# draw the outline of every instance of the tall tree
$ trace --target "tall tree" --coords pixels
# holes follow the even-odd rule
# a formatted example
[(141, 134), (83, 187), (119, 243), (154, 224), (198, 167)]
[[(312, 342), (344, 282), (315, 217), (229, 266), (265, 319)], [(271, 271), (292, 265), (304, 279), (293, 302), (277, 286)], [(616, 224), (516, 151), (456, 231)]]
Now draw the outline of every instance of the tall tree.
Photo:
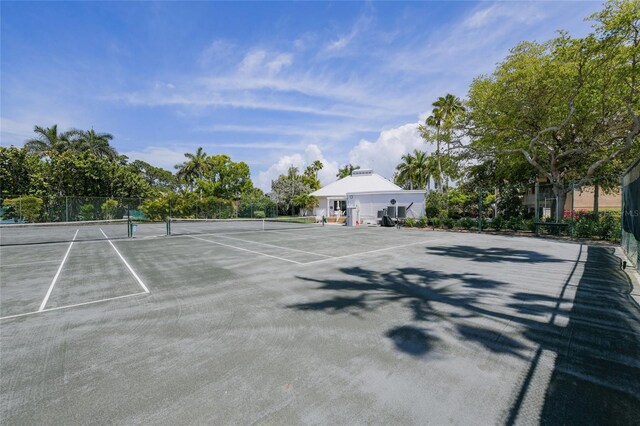
[(250, 178), (250, 173), (249, 166), (243, 162), (233, 162), (228, 155), (214, 155), (206, 157), (206, 168), (203, 172), (202, 178), (198, 178), (196, 181), (198, 188), (202, 189), (207, 195), (229, 200), (238, 198), (244, 192), (252, 188), (253, 185)]
[(395, 177), (395, 183), (403, 187), (409, 186), (408, 187), (409, 190), (413, 190), (416, 177), (416, 169), (415, 165), (416, 159), (411, 153), (406, 153), (401, 158), (401, 162), (396, 167), (397, 173)]
[(181, 164), (174, 166), (177, 171), (176, 175), (178, 179), (186, 183), (191, 189), (194, 186), (196, 179), (203, 179), (209, 168), (207, 161), (207, 154), (204, 152), (202, 147), (199, 147), (195, 154), (189, 153), (184, 154), (187, 160)]
[[(437, 163), (437, 175), (433, 177), (436, 182), (436, 188), (439, 192), (443, 192), (448, 183), (449, 178), (454, 172), (450, 145), (452, 137), (452, 132), (458, 119), (465, 110), (461, 100), (457, 97), (451, 94), (447, 94), (443, 97), (440, 97), (432, 103), (433, 108), (432, 113), (425, 121), (424, 125), (419, 125), (418, 130), (425, 141), (436, 144), (435, 159)], [(446, 155), (442, 154), (444, 142), (447, 144)], [(443, 167), (443, 160), (444, 159), (445, 167)]]
[(303, 182), (307, 185), (313, 190), (317, 190), (321, 188), (320, 182), (318, 178), (318, 172), (323, 168), (323, 164), (319, 160), (315, 160), (312, 164), (307, 166), (304, 173), (303, 178)]
[(24, 148), (28, 153), (35, 154), (41, 157), (52, 157), (69, 149), (71, 145), (69, 140), (70, 132), (59, 133), (57, 124), (55, 124), (50, 127), (46, 128), (39, 126), (34, 126), (35, 137), (27, 140), (24, 145)]
[(71, 148), (77, 152), (88, 152), (98, 157), (101, 157), (115, 159), (118, 155), (117, 151), (109, 144), (113, 139), (113, 135), (109, 133), (97, 133), (92, 129), (85, 131), (74, 129), (67, 133), (72, 137), (71, 142)]
[[(438, 112), (441, 117), (442, 134), (447, 144), (446, 158), (447, 170), (443, 177), (445, 181), (444, 185), (448, 187), (448, 182), (449, 176), (452, 174), (451, 165), (451, 149), (450, 145), (452, 136), (452, 131), (457, 119), (465, 110), (461, 100), (457, 97), (451, 94), (448, 94), (443, 97), (440, 97), (432, 104)], [(439, 163), (439, 170), (442, 171), (442, 167)]]
[(515, 47), (492, 75), (478, 78), (472, 84), (469, 94), (469, 136), (472, 141), (471, 147), (476, 153), (502, 155), (521, 156), (542, 176), (546, 177), (552, 185), (557, 200), (555, 213), (557, 218), (562, 216), (569, 180), (579, 180), (578, 184), (594, 177), (607, 165), (617, 162), (622, 165), (631, 161), (633, 153), (639, 152), (640, 116), (640, 99), (638, 95), (640, 76), (640, 2), (612, 0), (606, 4), (604, 10), (592, 16), (595, 21), (595, 32), (583, 38), (572, 38), (563, 33), (558, 37), (545, 43), (524, 42)]
[(437, 192), (443, 192), (442, 181), (443, 171), (441, 157), (441, 152), (443, 117), (442, 111), (438, 108), (434, 108), (431, 115), (426, 118), (424, 125), (419, 125), (418, 129), (423, 139), (430, 143), (436, 142), (436, 147), (435, 158), (437, 166), (437, 173), (434, 179)]

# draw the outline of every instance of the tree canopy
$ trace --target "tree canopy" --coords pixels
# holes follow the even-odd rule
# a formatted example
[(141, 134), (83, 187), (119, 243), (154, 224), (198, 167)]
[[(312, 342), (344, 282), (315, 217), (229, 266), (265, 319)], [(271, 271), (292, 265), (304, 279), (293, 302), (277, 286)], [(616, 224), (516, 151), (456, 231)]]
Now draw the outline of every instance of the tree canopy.
[(631, 159), (639, 154), (638, 139), (640, 132), (640, 102), (638, 94), (640, 75), (640, 3), (615, 0), (607, 3), (604, 10), (592, 16), (595, 21), (594, 32), (583, 38), (572, 38), (566, 32), (544, 43), (527, 41), (517, 45), (491, 75), (478, 77), (470, 87), (467, 103), (467, 136), (471, 141), (470, 148), (478, 159), (494, 158), (506, 163), (523, 159), (541, 176), (545, 177), (552, 184), (558, 200), (558, 210), (563, 206), (568, 180), (583, 181), (602, 175), (621, 172)]

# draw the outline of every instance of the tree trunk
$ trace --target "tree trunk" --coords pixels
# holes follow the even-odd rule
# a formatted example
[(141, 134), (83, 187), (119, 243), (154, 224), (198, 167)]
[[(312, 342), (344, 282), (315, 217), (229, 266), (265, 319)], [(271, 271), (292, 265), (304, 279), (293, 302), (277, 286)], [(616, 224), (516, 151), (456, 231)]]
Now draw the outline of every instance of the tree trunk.
[(596, 218), (598, 216), (599, 208), (599, 192), (600, 192), (599, 188), (599, 184), (596, 182), (594, 186), (594, 197), (593, 212)]
[(555, 221), (558, 222), (562, 221), (564, 217), (564, 208), (566, 201), (566, 197), (567, 191), (566, 191), (562, 182), (557, 182), (553, 184), (553, 191), (556, 198)]
[(436, 153), (438, 166), (438, 177), (436, 185), (437, 190), (441, 193), (443, 192), (442, 179), (442, 170), (440, 154), (440, 130), (438, 126), (436, 129), (436, 135), (437, 149)]

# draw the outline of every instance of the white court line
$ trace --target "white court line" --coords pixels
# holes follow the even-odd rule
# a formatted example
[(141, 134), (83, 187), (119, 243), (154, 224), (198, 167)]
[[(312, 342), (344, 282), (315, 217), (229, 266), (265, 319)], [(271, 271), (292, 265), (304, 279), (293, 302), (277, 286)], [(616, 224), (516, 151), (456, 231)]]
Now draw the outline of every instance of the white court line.
[(80, 229), (77, 229), (72, 240), (60, 265), (47, 292), (45, 297), (42, 303), (39, 308), (39, 311), (43, 311), (46, 304), (58, 279), (64, 265), (72, 247), (74, 243), (76, 237)]
[(418, 242), (412, 243), (396, 246), (389, 247), (363, 252), (354, 253), (346, 255), (333, 257), (332, 259), (324, 259), (302, 263), (305, 265), (342, 259), (345, 258), (363, 255), (401, 248), (428, 243), (436, 241), (440, 241), (442, 239), (433, 239), (429, 240), (426, 240)]
[(53, 311), (93, 304), (124, 298), (142, 295), (148, 294), (146, 291), (137, 293), (119, 296), (104, 299), (63, 306), (25, 313), (12, 315), (3, 317), (0, 317), (0, 320), (13, 318), (42, 313), (45, 312)]
[(107, 236), (101, 228), (100, 229), (100, 230), (108, 242), (118, 255), (122, 261), (129, 270), (134, 277), (138, 282), (140, 286), (141, 286), (145, 293), (149, 293), (149, 290), (125, 259), (120, 253), (115, 246)]
[(209, 240), (194, 236), (189, 237), (200, 240), (206, 242), (219, 245), (226, 247), (251, 253), (267, 257), (273, 258), (284, 261), (297, 264), (304, 264), (304, 263), (280, 257), (254, 251), (230, 245), (225, 244), (218, 242)]
[(333, 258), (333, 256), (316, 253), (306, 251), (292, 248), (284, 247), (276, 245), (265, 243), (246, 240), (226, 236), (222, 235), (217, 235), (221, 238), (224, 238), (243, 242), (271, 247), (286, 250), (298, 252), (322, 257)]

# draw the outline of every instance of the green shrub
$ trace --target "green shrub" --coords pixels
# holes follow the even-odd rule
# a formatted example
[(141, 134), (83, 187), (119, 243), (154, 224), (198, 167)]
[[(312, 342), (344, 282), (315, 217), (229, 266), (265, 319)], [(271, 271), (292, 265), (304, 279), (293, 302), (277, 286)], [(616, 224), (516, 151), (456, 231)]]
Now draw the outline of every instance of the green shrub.
[(425, 212), (428, 217), (434, 217), (438, 215), (446, 209), (446, 195), (435, 191), (431, 191), (426, 195), (425, 204)]
[(101, 205), (102, 215), (103, 219), (110, 220), (115, 218), (115, 215), (117, 211), (118, 205), (118, 201), (114, 199), (108, 199)]
[(524, 222), (522, 218), (518, 217), (514, 217), (512, 218), (511, 218), (507, 221), (506, 226), (507, 228), (514, 231), (518, 231), (524, 228)]
[(450, 218), (444, 218), (442, 222), (443, 227), (445, 227), (448, 229), (452, 229), (456, 223), (454, 219)]
[(468, 217), (464, 217), (459, 220), (458, 225), (462, 228), (468, 230), (477, 225), (477, 221), (472, 219)]
[(92, 204), (85, 204), (80, 206), (80, 208), (79, 219), (83, 221), (92, 220), (94, 219), (95, 209), (94, 205)]
[(39, 220), (42, 210), (43, 200), (40, 198), (32, 196), (23, 196), (17, 198), (3, 200), (3, 207), (8, 210), (4, 213), (8, 219), (24, 220), (28, 222), (36, 222)]
[(408, 217), (410, 218), (406, 218), (404, 222), (404, 226), (409, 227), (415, 227), (416, 225), (416, 219), (412, 217)]
[(165, 198), (156, 198), (154, 199), (148, 199), (143, 202), (141, 209), (144, 214), (149, 220), (154, 221), (161, 221), (166, 219), (169, 215), (170, 209), (169, 200)]
[(253, 211), (253, 217), (261, 219), (266, 217), (265, 212), (261, 210), (256, 210), (258, 211)]
[(524, 220), (524, 225), (523, 229), (527, 230), (531, 232), (535, 232), (536, 230), (535, 220), (533, 219), (528, 219)]
[(415, 226), (421, 228), (423, 228), (427, 226), (428, 221), (426, 216), (421, 216), (417, 221)]
[(502, 216), (497, 216), (493, 218), (489, 225), (493, 230), (499, 231), (505, 227), (505, 222)]
[(596, 231), (598, 237), (604, 240), (617, 241), (620, 237), (621, 232), (620, 225), (620, 217), (611, 212), (606, 212), (599, 215), (598, 225)]
[(585, 215), (579, 218), (574, 224), (574, 236), (580, 238), (589, 238), (594, 237), (597, 231), (598, 227), (598, 223), (588, 216)]
[(437, 217), (434, 217), (429, 220), (429, 222), (433, 229), (438, 228), (439, 228), (441, 223), (441, 219)]

